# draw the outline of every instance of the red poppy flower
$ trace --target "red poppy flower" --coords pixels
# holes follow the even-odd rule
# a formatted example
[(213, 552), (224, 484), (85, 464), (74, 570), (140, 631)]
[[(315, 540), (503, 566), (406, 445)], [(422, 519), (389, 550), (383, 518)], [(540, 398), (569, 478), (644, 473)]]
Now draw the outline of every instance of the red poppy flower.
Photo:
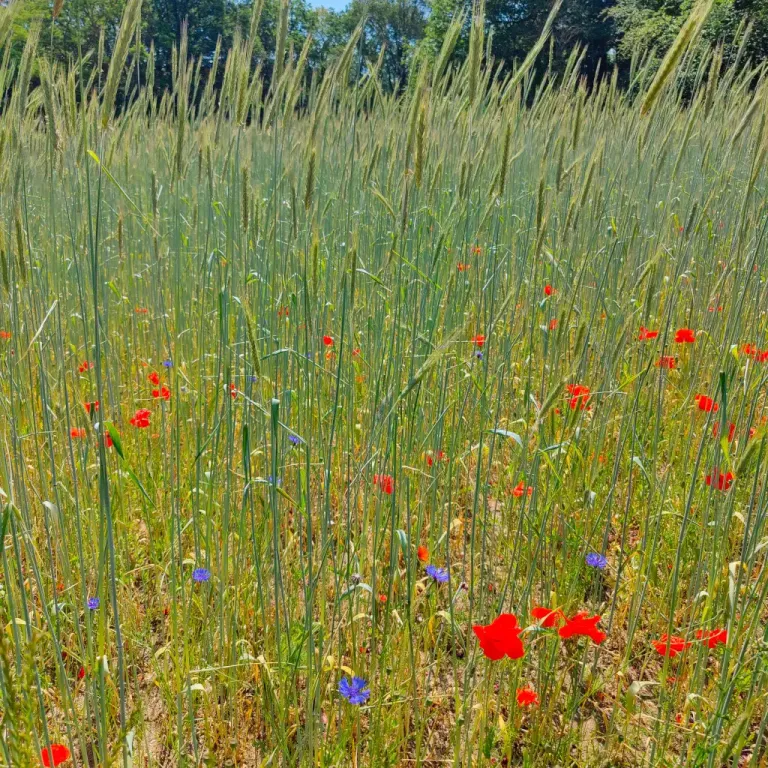
[(236, 387), (234, 383), (231, 383), (229, 386), (231, 399), (235, 399), (237, 396), (237, 391)]
[(531, 486), (527, 486), (527, 490), (522, 480), (513, 488), (512, 492), (513, 496), (518, 498), (523, 496), (526, 491), (528, 496), (531, 496), (533, 492), (533, 488)]
[(719, 405), (712, 400), (714, 399), (702, 394), (697, 394), (694, 399), (697, 403), (700, 410), (706, 412), (717, 412), (719, 409)]
[(78, 367), (78, 371), (81, 373), (93, 368), (93, 363), (89, 363), (88, 361), (83, 361)]
[(65, 745), (59, 744), (51, 744), (49, 748), (44, 748), (41, 752), (41, 756), (42, 764), (48, 768), (54, 766), (58, 766), (70, 759), (70, 751)]
[(553, 287), (549, 284), (546, 284), (544, 288), (544, 295), (548, 297), (553, 295), (554, 291)]
[(757, 354), (756, 360), (761, 363), (765, 363), (768, 359), (768, 349), (762, 351)]
[(541, 627), (548, 628), (552, 628), (558, 625), (564, 618), (562, 611), (559, 609), (552, 609), (544, 607), (534, 607), (531, 611), (532, 617), (538, 620)]
[(687, 649), (692, 643), (686, 642), (684, 638), (676, 636), (671, 636), (663, 634), (660, 639), (652, 642), (656, 651), (661, 655), (673, 658)]
[(86, 402), (83, 404), (85, 409), (87, 413), (96, 412), (99, 410), (99, 401), (95, 401), (91, 402)]
[(155, 370), (148, 375), (148, 381), (155, 386), (159, 386), (160, 380), (159, 374)]
[(698, 630), (696, 634), (697, 639), (705, 642), (709, 649), (715, 648), (718, 644), (727, 644), (727, 629), (715, 629), (706, 631)]
[(517, 689), (516, 694), (517, 702), (519, 706), (527, 707), (538, 706), (540, 702), (537, 693), (529, 686)]
[(596, 625), (602, 619), (598, 614), (590, 618), (586, 612), (579, 612), (571, 619), (565, 618), (565, 625), (558, 630), (559, 637), (566, 639), (573, 637), (584, 636), (591, 638), (596, 644), (600, 644), (606, 639), (607, 635), (598, 629)]
[(145, 315), (149, 313), (147, 308), (140, 307), (136, 307), (135, 309), (135, 313), (137, 314), (141, 314)]
[[(444, 451), (438, 449), (436, 456), (436, 460), (444, 462), (450, 461)], [(428, 467), (432, 467), (434, 463), (435, 457), (430, 451), (426, 456), (426, 462)]]
[(470, 269), (471, 265), (466, 263), (462, 263), (460, 262), (458, 263), (457, 264), (457, 268), (459, 272), (464, 272)]
[(105, 445), (108, 449), (109, 448), (113, 447), (114, 444), (112, 439), (109, 433), (105, 433)]
[(569, 407), (574, 411), (578, 406), (583, 411), (586, 407), (590, 394), (590, 390), (588, 386), (577, 384), (567, 384), (567, 390), (571, 396), (569, 403)]
[[(735, 477), (730, 471), (725, 474), (719, 472), (716, 479), (716, 486), (719, 491), (728, 491), (730, 488)], [(706, 477), (706, 486), (712, 486), (713, 482), (712, 474), (708, 474)]]
[(747, 343), (749, 344), (744, 345), (743, 350), (744, 354), (750, 357), (754, 357), (760, 352), (754, 345)]
[(506, 656), (512, 659), (518, 659), (524, 656), (524, 647), (519, 636), (523, 629), (518, 626), (516, 615), (505, 613), (499, 616), (490, 625), (473, 625), (472, 629), (477, 637), (484, 655), (491, 660), (499, 660)]
[(0, 339), (9, 340), (12, 338), (12, 333), (8, 331), (0, 331)]
[(334, 338), (328, 335), (324, 335), (323, 338), (323, 344), (328, 347), (333, 346), (334, 342)]
[(147, 409), (138, 409), (130, 420), (130, 424), (138, 428), (145, 428), (150, 426), (150, 420), (151, 412)]
[[(730, 443), (735, 436), (736, 426), (733, 422), (729, 422), (727, 439)], [(718, 437), (720, 429), (720, 425), (718, 421), (713, 424), (713, 436)]]
[(484, 334), (479, 334), (474, 336), (472, 340), (477, 347), (482, 348), (484, 345), (486, 338)]
[(380, 594), (379, 597), (379, 602), (383, 604), (387, 602), (387, 595), (385, 594)]
[(152, 389), (152, 397), (156, 399), (161, 398), (166, 400), (166, 401), (170, 400), (171, 393), (167, 386), (163, 385), (160, 389)]
[(641, 325), (638, 338), (641, 341), (654, 339), (658, 336), (659, 332), (648, 329)]
[(663, 356), (656, 362), (656, 367), (664, 368), (672, 370), (676, 368), (676, 360), (674, 356)]
[(78, 671), (77, 676), (77, 680), (82, 680), (85, 676), (85, 670), (83, 666), (81, 666)]
[(373, 480), (374, 484), (379, 486), (386, 494), (392, 494), (394, 489), (394, 483), (393, 479), (391, 475), (381, 475), (375, 474)]
[(278, 309), (278, 317), (280, 318), (289, 316), (289, 308), (288, 306), (284, 306)]
[(361, 353), (361, 349), (360, 348), (356, 348), (352, 350), (352, 353), (353, 357), (359, 357)]
[(558, 327), (558, 322), (557, 318), (552, 318), (549, 323), (549, 330), (554, 330)]
[(681, 328), (676, 331), (674, 341), (677, 343), (695, 343), (695, 333), (692, 329), (686, 328)]
[(417, 557), (420, 562), (424, 563), (429, 560), (429, 552), (426, 546), (420, 545), (417, 550)]
[(480, 246), (477, 245), (473, 247), (472, 251), (474, 255), (479, 255), (483, 252)]
[(73, 427), (70, 431), (70, 436), (73, 438), (86, 438), (87, 433), (85, 428), (79, 428)]

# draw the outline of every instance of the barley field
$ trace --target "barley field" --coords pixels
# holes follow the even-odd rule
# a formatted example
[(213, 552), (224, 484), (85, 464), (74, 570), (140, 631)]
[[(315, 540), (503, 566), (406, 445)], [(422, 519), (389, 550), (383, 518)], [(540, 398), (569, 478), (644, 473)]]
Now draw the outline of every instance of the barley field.
[(323, 77), (305, 77), (306, 51), (293, 51), (278, 34), (271, 80), (251, 60), (260, 7), (246, 30), (203, 71), (179, 39), (171, 93), (155, 94), (152, 70), (136, 67), (134, 41), (140, 2), (128, 0), (113, 57), (87, 76), (83, 60), (54, 66), (42, 55), (46, 30), (32, 29), (16, 67), (10, 57), (8, 14), (0, 17), (0, 486), (2, 553), (0, 580), (0, 766), (371, 766), (703, 766), (765, 767), (768, 717), (768, 312), (766, 68), (697, 41), (697, 10), (660, 67), (638, 55), (625, 88), (613, 70), (583, 77), (577, 48), (561, 78), (547, 71), (547, 26), (528, 59), (505, 71), (487, 57), (482, 8), (474, 13), (465, 62), (451, 56), (466, 19), (456, 18), (441, 50), (395, 95), (381, 89), (376, 61), (359, 61), (357, 32)]

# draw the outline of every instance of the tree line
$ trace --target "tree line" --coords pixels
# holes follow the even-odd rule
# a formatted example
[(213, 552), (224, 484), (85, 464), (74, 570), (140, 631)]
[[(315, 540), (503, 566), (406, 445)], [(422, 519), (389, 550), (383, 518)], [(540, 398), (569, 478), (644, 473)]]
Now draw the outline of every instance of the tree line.
[[(452, 54), (459, 61), (467, 55), (472, 14), (471, 0), (351, 0), (345, 9), (337, 12), (302, 0), (254, 0), (263, 3), (254, 57), (260, 61), (265, 79), (270, 79), (281, 16), (287, 18), (286, 41), (288, 54), (297, 58), (309, 38), (306, 59), (307, 75), (320, 74), (343, 47), (361, 21), (365, 21), (357, 50), (361, 70), (380, 59), (380, 77), (383, 87), (392, 91), (404, 87), (422, 57), (436, 57), (448, 28), (456, 17), (466, 20)], [(618, 66), (622, 83), (630, 83), (633, 64), (639, 56), (660, 57), (677, 35), (695, 0), (565, 0), (558, 12), (547, 47), (539, 56), (553, 72), (562, 71), (574, 48), (580, 48), (580, 68), (587, 76)], [(186, 26), (188, 54), (197, 60), (203, 73), (211, 69), (219, 51), (229, 49), (238, 34), (247, 32), (253, 0), (144, 0), (139, 34), (130, 49), (138, 78), (150, 68), (156, 91), (161, 92), (172, 84), (174, 51)], [(87, 67), (106, 70), (125, 2), (121, 0), (10, 0), (19, 4), (13, 15), (13, 41), (10, 55), (20, 57), (29, 30), (39, 28), (41, 37), (40, 51), (62, 64), (88, 54)], [(485, 0), (484, 14), (487, 33), (487, 53), (502, 69), (523, 60), (535, 43), (552, 8), (552, 0)], [(764, 0), (715, 0), (702, 36), (707, 43), (721, 43), (725, 62), (747, 56), (757, 65), (768, 57), (768, 2)], [(0, 1), (0, 17), (9, 10), (9, 0)]]

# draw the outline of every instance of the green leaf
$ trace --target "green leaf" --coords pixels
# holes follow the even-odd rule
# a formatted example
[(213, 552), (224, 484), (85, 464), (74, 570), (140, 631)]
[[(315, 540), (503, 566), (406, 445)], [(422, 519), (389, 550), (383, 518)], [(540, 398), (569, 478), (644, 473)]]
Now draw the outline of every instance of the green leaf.
[(113, 423), (105, 421), (104, 426), (112, 441), (115, 449), (121, 459), (125, 460), (125, 458), (119, 433)]

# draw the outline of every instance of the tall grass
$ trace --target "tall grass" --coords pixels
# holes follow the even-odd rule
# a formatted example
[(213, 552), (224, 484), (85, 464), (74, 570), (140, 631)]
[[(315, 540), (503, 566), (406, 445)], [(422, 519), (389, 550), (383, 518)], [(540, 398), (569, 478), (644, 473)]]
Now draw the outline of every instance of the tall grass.
[[(743, 62), (726, 68), (720, 49), (682, 48), (659, 79), (637, 61), (629, 91), (619, 89), (616, 71), (582, 79), (576, 50), (563, 78), (535, 70), (535, 55), (506, 77), (486, 58), (482, 3), (474, 8), (469, 57), (461, 67), (448, 63), (462, 25), (454, 25), (433, 69), (424, 68), (402, 96), (381, 89), (376, 62), (359, 62), (358, 32), (322, 78), (306, 79), (307, 50), (293, 51), (284, 32), (290, 6), (283, 4), (271, 84), (251, 59), (262, 6), (254, 9), (249, 36), (216, 57), (210, 77), (224, 70), (220, 93), (178, 42), (172, 91), (155, 97), (152, 72), (134, 62), (139, 2), (131, 2), (104, 83), (76, 62), (67, 67), (45, 64), (33, 28), (18, 67), (0, 55), (0, 83), (10, 87), (0, 115), (0, 403), (2, 535), (1, 764), (26, 767), (51, 743), (67, 744), (73, 765), (422, 766), (556, 765), (759, 766), (766, 760), (768, 506), (765, 455), (768, 328), (765, 69)], [(513, 611), (526, 629), (524, 659), (488, 662), (470, 627)], [(600, 614), (606, 642), (563, 641), (528, 618), (534, 604)], [(729, 631), (726, 645), (695, 643), (676, 657), (656, 653), (652, 640), (719, 628)], [(339, 679), (352, 673), (368, 679), (372, 698), (357, 708), (338, 696)], [(426, 575), (419, 547), (450, 575), (442, 586)], [(541, 705), (523, 709), (514, 694), (526, 684), (536, 689)], [(567, 385), (589, 386), (588, 408), (574, 404)], [(694, 344), (675, 343), (677, 328), (694, 329)], [(605, 570), (584, 563), (590, 551), (608, 558)], [(713, 397), (720, 410), (700, 411), (697, 394)], [(717, 489), (718, 472), (735, 474), (731, 488)], [(384, 473), (394, 480), (390, 495), (373, 478)], [(146, 407), (149, 427), (130, 423)], [(192, 579), (196, 567), (210, 571), (209, 581)], [(639, 341), (640, 326), (660, 333)]]

